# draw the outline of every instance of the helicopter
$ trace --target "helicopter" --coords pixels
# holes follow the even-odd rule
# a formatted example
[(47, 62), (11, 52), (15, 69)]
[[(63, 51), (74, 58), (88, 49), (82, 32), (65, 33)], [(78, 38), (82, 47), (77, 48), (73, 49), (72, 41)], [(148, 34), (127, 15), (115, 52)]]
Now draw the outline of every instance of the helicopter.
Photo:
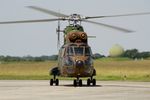
[[(93, 61), (92, 52), (91, 48), (88, 43), (88, 38), (91, 36), (88, 36), (83, 27), (80, 23), (85, 22), (102, 26), (119, 31), (129, 33), (134, 31), (127, 29), (102, 23), (89, 20), (90, 19), (115, 17), (130, 16), (141, 15), (145, 15), (150, 14), (150, 12), (137, 13), (123, 14), (118, 15), (102, 16), (82, 16), (79, 14), (74, 14), (68, 15), (50, 10), (43, 8), (35, 6), (26, 6), (29, 8), (35, 10), (51, 15), (55, 16), (57, 18), (49, 19), (44, 19), (30, 20), (10, 21), (0, 22), (0, 24), (9, 24), (28, 23), (45, 22), (49, 22), (58, 21), (58, 28), (56, 29), (57, 35), (57, 45), (59, 48), (58, 58), (58, 62), (57, 66), (50, 69), (49, 74), (53, 76), (54, 77), (50, 79), (50, 86), (52, 86), (55, 84), (57, 87), (59, 84), (59, 80), (57, 77), (57, 76), (68, 77), (76, 78), (73, 80), (73, 85), (76, 86), (82, 86), (83, 84), (81, 77), (82, 78), (88, 78), (87, 81), (87, 86), (93, 85), (91, 86), (96, 86), (96, 79), (93, 77), (96, 76), (96, 70), (94, 67)], [(68, 21), (69, 24), (62, 30), (60, 28), (60, 21)], [(62, 31), (63, 35), (64, 41), (62, 46), (60, 48), (60, 34)]]

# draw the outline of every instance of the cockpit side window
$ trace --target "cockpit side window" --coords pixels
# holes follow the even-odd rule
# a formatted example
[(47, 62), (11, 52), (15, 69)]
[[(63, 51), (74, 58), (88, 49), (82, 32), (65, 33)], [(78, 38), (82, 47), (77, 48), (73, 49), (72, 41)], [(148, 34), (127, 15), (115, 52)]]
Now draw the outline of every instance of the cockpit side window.
[(91, 49), (89, 47), (85, 47), (85, 56), (87, 56), (91, 55)]
[(73, 47), (68, 47), (67, 49), (67, 53), (69, 56), (73, 56), (74, 52), (73, 51)]

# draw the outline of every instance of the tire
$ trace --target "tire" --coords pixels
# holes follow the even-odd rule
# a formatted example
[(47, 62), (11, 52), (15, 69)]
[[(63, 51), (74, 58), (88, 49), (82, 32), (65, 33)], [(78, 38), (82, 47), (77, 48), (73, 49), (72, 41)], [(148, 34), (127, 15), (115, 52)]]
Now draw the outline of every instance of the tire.
[(74, 80), (73, 85), (76, 86), (77, 86), (77, 80)]
[(54, 79), (50, 79), (50, 86), (53, 86), (54, 81), (52, 80)]
[(94, 79), (92, 80), (93, 86), (96, 86), (96, 79)]
[(80, 78), (79, 82), (79, 86), (82, 86), (82, 80)]
[(55, 85), (58, 86), (59, 84), (59, 79), (56, 79)]
[(91, 80), (89, 78), (87, 81), (87, 86), (90, 86)]

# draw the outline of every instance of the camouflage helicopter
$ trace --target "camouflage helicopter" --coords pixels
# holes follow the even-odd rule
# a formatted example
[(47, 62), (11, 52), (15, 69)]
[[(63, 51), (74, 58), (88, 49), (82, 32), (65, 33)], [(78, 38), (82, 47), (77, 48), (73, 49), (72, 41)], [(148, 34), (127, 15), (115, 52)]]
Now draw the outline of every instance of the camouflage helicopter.
[[(49, 74), (54, 76), (52, 77), (54, 78), (50, 79), (50, 84), (51, 86), (55, 84), (56, 86), (59, 85), (59, 79), (55, 77), (58, 76), (71, 77), (75, 77), (73, 84), (75, 86), (82, 86), (82, 77), (89, 77), (87, 80), (87, 84), (88, 86), (92, 85), (95, 86), (96, 84), (96, 79), (93, 77), (96, 75), (96, 71), (94, 67), (93, 62), (91, 47), (88, 44), (88, 36), (81, 24), (81, 22), (86, 22), (102, 26), (112, 29), (114, 29), (123, 32), (134, 32), (131, 30), (126, 29), (119, 27), (110, 25), (102, 23), (96, 22), (87, 19), (101, 18), (114, 17), (130, 16), (139, 15), (145, 15), (150, 14), (150, 12), (140, 13), (124, 14), (120, 15), (100, 16), (96, 16), (88, 17), (82, 16), (79, 14), (74, 14), (68, 15), (60, 13), (42, 8), (35, 6), (28, 6), (28, 8), (49, 14), (54, 16), (58, 18), (48, 19), (32, 20), (12, 21), (0, 22), (0, 24), (7, 24), (28, 23), (43, 22), (47, 22), (58, 21), (58, 27), (56, 31), (57, 31), (58, 39), (58, 45), (60, 45), (60, 32), (63, 32), (64, 36), (64, 44), (60, 47), (58, 57), (58, 65), (50, 70)], [(67, 21), (70, 23), (69, 24), (64, 30), (60, 30), (60, 21)]]

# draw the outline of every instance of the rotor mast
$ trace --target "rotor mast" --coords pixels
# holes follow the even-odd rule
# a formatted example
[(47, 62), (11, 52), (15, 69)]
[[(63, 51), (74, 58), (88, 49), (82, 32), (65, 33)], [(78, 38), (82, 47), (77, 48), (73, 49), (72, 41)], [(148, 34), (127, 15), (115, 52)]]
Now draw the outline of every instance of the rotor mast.
[[(77, 25), (79, 22), (81, 26), (82, 17), (78, 14), (71, 14), (68, 18), (69, 26), (70, 24)], [(71, 24), (71, 22), (72, 22), (72, 23)]]

